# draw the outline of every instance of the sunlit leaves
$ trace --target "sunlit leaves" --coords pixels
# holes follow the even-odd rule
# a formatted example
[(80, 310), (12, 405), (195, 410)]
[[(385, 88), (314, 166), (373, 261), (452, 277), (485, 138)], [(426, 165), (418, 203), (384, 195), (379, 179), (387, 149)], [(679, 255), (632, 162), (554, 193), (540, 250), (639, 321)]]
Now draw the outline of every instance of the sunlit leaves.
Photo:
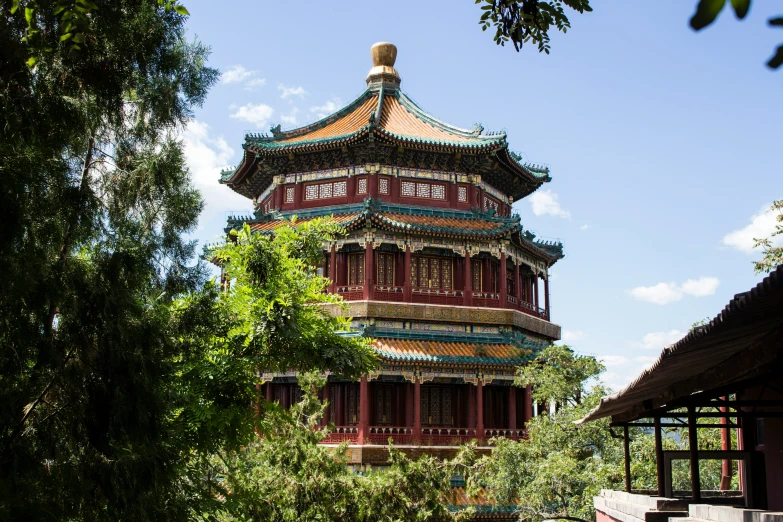
[(565, 33), (571, 26), (563, 8), (564, 6), (580, 13), (592, 11), (588, 0), (560, 0), (548, 1), (526, 0), (476, 0), (475, 4), (481, 4), (482, 12), (479, 23), (484, 32), (493, 25), (496, 30), (494, 37), (495, 44), (503, 46), (511, 41), (517, 51), (521, 50), (524, 43), (530, 42), (538, 47), (539, 52), (549, 54), (550, 50), (548, 32), (553, 26), (558, 30)]
[(750, 0), (731, 0), (731, 3), (736, 15), (740, 19), (744, 19), (748, 12), (750, 7)]

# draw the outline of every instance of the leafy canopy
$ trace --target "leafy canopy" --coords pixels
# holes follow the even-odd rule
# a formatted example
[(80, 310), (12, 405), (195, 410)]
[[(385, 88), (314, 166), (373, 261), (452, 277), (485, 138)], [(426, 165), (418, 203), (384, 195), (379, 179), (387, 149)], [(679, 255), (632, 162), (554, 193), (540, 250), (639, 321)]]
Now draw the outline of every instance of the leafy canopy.
[(774, 201), (771, 207), (771, 211), (778, 213), (776, 217), (777, 222), (775, 230), (768, 238), (754, 239), (754, 248), (762, 248), (762, 260), (753, 262), (756, 274), (765, 272), (768, 273), (776, 269), (779, 265), (783, 265), (783, 246), (775, 246), (773, 243), (775, 237), (779, 236), (783, 236), (783, 200)]

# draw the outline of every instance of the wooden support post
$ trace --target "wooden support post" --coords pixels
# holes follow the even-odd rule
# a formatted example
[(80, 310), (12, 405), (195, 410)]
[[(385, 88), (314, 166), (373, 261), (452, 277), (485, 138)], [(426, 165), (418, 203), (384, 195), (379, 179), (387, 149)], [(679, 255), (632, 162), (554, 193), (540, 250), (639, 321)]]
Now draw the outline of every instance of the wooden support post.
[(688, 406), (688, 429), (689, 443), (690, 465), (692, 499), (695, 503), (701, 500), (698, 451), (698, 435), (697, 420), (694, 406)]
[(464, 287), (464, 306), (472, 306), (472, 287), (471, 264), (471, 258), (469, 250), (468, 251), (466, 247), (465, 256), (465, 268), (464, 272), (465, 276)]
[(414, 379), (414, 392), (413, 403), (414, 409), (414, 418), (413, 437), (415, 443), (419, 443), (421, 439), (421, 402), (420, 377), (416, 376)]
[(539, 280), (538, 274), (534, 274), (534, 289), (533, 293), (534, 301), (533, 303), (537, 314), (539, 307), (539, 297), (538, 278)]
[(500, 261), (498, 277), (499, 283), (499, 290), (500, 308), (506, 308), (507, 302), (507, 269), (506, 256), (504, 252), (501, 252), (500, 257)]
[(550, 303), (548, 273), (547, 276), (544, 280), (544, 291), (545, 309), (546, 319), (550, 321)]
[(625, 491), (629, 493), (631, 492), (631, 478), (630, 455), (629, 427), (626, 424), (623, 428), (624, 461), (625, 475)]
[(476, 395), (477, 413), (476, 431), (476, 435), (478, 439), (483, 440), (484, 436), (484, 422), (483, 399), (483, 385), (480, 377), (477, 383)]
[(330, 269), (328, 277), (329, 277), (331, 281), (330, 290), (331, 293), (337, 293), (337, 279), (336, 272), (337, 274), (336, 259), (336, 245), (333, 244), (331, 247), (330, 258)]
[(365, 254), (364, 287), (363, 296), (364, 300), (372, 300), (374, 292), (374, 270), (373, 249), (373, 245), (371, 241), (367, 241), (365, 244)]
[(516, 397), (516, 389), (513, 385), (509, 387), (509, 394), (508, 398), (509, 402), (508, 407), (508, 412), (509, 419), (508, 428), (511, 430), (517, 430), (517, 420)]
[[(729, 408), (725, 406), (720, 408), (720, 411), (727, 414), (726, 416), (720, 418), (720, 424), (725, 426), (721, 428), (721, 449), (724, 451), (731, 451), (731, 443), (730, 430), (727, 425), (731, 423), (728, 414)], [(732, 466), (732, 462), (729, 458), (722, 460), (721, 472), (720, 490), (727, 491), (731, 489), (731, 481), (733, 473)], [(721, 400), (726, 401), (728, 397), (721, 397)]]
[(360, 386), (359, 420), (358, 443), (361, 445), (367, 443), (369, 439), (369, 409), (370, 403), (368, 379), (366, 375), (361, 377)]
[(658, 497), (665, 497), (665, 467), (663, 451), (662, 437), (661, 418), (659, 417), (654, 417), (654, 424), (655, 448), (657, 475), (657, 481)]
[(412, 302), (412, 292), (411, 269), (411, 245), (409, 244), (405, 247), (404, 270), (404, 274), (403, 282), (404, 280), (403, 291), (403, 302)]
[(414, 424), (414, 384), (406, 382), (405, 385), (406, 402), (405, 413), (405, 426), (413, 428)]

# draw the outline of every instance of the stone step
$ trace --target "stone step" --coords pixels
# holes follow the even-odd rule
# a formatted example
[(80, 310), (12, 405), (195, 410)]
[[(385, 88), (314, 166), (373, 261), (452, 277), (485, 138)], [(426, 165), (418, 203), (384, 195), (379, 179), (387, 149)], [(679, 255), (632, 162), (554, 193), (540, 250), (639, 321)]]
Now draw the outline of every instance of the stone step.
[[(621, 522), (669, 522), (669, 518), (686, 517), (689, 513), (685, 510), (659, 510), (653, 509), (648, 505), (625, 501), (615, 497), (610, 496), (602, 497), (594, 497), (594, 505), (596, 509)], [(637, 500), (634, 498), (625, 497), (629, 500)], [(638, 495), (632, 495), (629, 497), (642, 497)]]
[(688, 508), (690, 518), (699, 519), (703, 521), (718, 522), (783, 522), (783, 513), (771, 512), (762, 510), (741, 508), (729, 506), (720, 506), (704, 504), (691, 504)]

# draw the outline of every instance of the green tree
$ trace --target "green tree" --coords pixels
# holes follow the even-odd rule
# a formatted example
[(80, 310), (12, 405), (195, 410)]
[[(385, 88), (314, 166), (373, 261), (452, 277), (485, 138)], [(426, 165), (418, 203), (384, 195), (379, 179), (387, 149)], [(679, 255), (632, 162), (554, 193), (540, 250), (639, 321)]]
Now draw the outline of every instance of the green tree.
[(359, 474), (351, 470), (348, 463), (346, 443), (336, 447), (319, 445), (328, 432), (318, 426), (326, 405), (318, 401), (317, 393), (326, 381), (316, 374), (300, 375), (300, 385), (303, 390), (303, 399), (289, 410), (265, 402), (265, 412), (258, 425), (261, 437), (240, 450), (216, 455), (202, 468), (199, 480), (210, 484), (219, 499), (216, 517), (220, 521), (339, 521), (454, 521), (466, 519), (471, 511), (454, 513), (448, 509), (450, 498), (450, 478), (461, 463), (444, 461), (427, 456), (412, 460), (391, 446), (388, 465), (376, 470), (367, 470)]
[(773, 243), (775, 237), (779, 236), (783, 236), (783, 200), (774, 201), (771, 207), (771, 211), (778, 213), (776, 217), (777, 222), (775, 230), (768, 238), (754, 239), (754, 248), (762, 248), (762, 259), (753, 263), (756, 274), (763, 273), (769, 273), (776, 269), (778, 266), (783, 264), (783, 246), (775, 246)]
[[(593, 11), (588, 0), (553, 0), (549, 1), (527, 0), (475, 0), (475, 4), (481, 4), (482, 13), (479, 22), (480, 27), (485, 31), (491, 27), (495, 28), (494, 40), (497, 45), (505, 46), (510, 40), (516, 51), (520, 51), (525, 43), (537, 45), (539, 52), (550, 53), (549, 32), (553, 27), (565, 34), (571, 26), (565, 8), (580, 14)], [(713, 23), (725, 6), (730, 3), (738, 19), (744, 19), (750, 8), (751, 0), (699, 0), (695, 13), (690, 21), (691, 27), (698, 32)], [(783, 44), (767, 62), (768, 67), (775, 69), (783, 65)], [(783, 17), (773, 17), (767, 22), (772, 27), (783, 27)]]
[[(65, 28), (59, 2), (42, 0), (35, 2), (3, 2), (0, 29), (0, 265), (0, 481), (0, 519), (157, 519), (180, 514), (175, 487), (183, 454), (170, 420), (178, 402), (170, 385), (176, 374), (173, 363), (183, 356), (178, 340), (170, 335), (174, 320), (170, 307), (177, 295), (199, 288), (204, 278), (202, 266), (192, 264), (194, 245), (181, 238), (194, 227), (203, 203), (186, 170), (182, 146), (172, 137), (203, 101), (218, 72), (205, 65), (208, 51), (201, 43), (185, 41), (185, 17), (150, 0), (97, 1), (85, 16), (90, 23), (81, 25), (78, 50), (62, 37)], [(75, 9), (87, 9), (77, 0)]]

